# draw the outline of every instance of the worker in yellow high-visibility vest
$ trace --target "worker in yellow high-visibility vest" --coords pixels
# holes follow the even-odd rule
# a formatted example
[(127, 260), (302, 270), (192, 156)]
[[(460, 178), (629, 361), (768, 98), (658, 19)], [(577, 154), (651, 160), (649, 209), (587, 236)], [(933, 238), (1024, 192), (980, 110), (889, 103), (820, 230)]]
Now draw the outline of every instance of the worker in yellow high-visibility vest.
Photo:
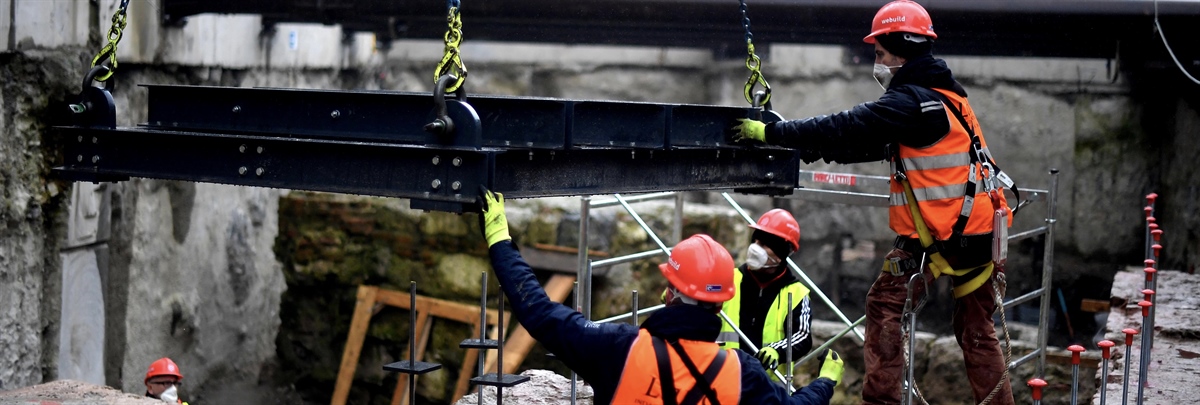
[[(790, 346), (793, 361), (808, 353), (812, 347), (809, 289), (792, 273), (786, 264), (786, 258), (799, 248), (800, 228), (794, 217), (784, 209), (774, 209), (762, 215), (752, 227), (753, 231), (745, 263), (736, 269), (734, 276), (737, 295), (725, 304), (724, 312), (759, 351), (755, 353), (743, 344), (730, 323), (725, 323), (717, 340), (727, 348), (738, 348), (755, 355), (766, 369), (773, 369), (786, 362), (787, 351)], [(789, 308), (793, 319), (791, 333), (786, 329)], [(792, 300), (790, 309), (787, 302), (790, 292)], [(774, 373), (767, 373), (775, 380)]]

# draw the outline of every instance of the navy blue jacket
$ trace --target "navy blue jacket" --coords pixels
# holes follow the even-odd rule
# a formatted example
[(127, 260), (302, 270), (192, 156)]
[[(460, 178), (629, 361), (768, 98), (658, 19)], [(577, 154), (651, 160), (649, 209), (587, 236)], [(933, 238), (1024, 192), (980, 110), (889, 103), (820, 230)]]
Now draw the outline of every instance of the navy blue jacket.
[[(510, 303), (514, 316), (529, 333), (560, 360), (591, 384), (595, 392), (597, 405), (611, 403), (622, 374), (628, 353), (638, 333), (638, 327), (627, 324), (597, 324), (587, 320), (580, 313), (549, 299), (530, 268), (511, 241), (501, 241), (490, 247), (489, 251), (492, 264), (499, 282)], [(742, 373), (741, 386), (741, 404), (774, 404), (819, 405), (828, 404), (833, 394), (834, 383), (830, 379), (820, 378), (788, 397), (785, 387), (770, 382), (759, 362), (744, 352), (734, 351), (738, 356)], [(709, 311), (690, 305), (675, 305), (663, 309), (650, 316), (641, 326), (653, 335), (668, 339), (683, 339), (715, 342), (721, 326), (721, 319)]]
[[(937, 95), (932, 89), (950, 90), (963, 97), (968, 96), (943, 60), (924, 55), (908, 61), (900, 68), (879, 100), (860, 104), (848, 110), (832, 114), (768, 124), (764, 130), (767, 144), (789, 147), (799, 151), (802, 159), (807, 163), (823, 158), (826, 162), (846, 164), (886, 160), (891, 157), (889, 144), (897, 143), (916, 148), (933, 145), (950, 131), (950, 123)], [(937, 107), (925, 108), (930, 102)]]

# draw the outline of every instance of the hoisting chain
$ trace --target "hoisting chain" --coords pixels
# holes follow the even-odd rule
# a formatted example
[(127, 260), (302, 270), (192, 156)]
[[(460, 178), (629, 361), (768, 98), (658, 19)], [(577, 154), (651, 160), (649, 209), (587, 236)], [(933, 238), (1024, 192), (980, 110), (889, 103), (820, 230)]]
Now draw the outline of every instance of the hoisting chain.
[[(750, 26), (750, 20), (747, 13), (747, 6), (745, 0), (740, 0), (740, 9), (742, 14), (743, 24), (745, 31), (745, 39), (747, 46), (747, 58), (745, 64), (750, 73), (750, 75), (744, 87), (744, 96), (747, 102), (751, 103), (755, 107), (767, 105), (771, 96), (771, 89), (765, 78), (761, 70), (761, 58), (755, 54), (755, 49), (752, 41), (753, 37)], [(753, 92), (755, 85), (762, 85), (764, 94), (757, 102)]]
[(464, 82), (468, 74), (467, 69), (461, 59), (459, 47), (462, 40), (460, 6), (460, 0), (447, 0), (448, 9), (447, 20), (448, 27), (444, 37), (444, 56), (438, 64), (433, 78), (435, 83), (444, 75), (451, 74), (457, 79), (446, 87), (445, 92), (451, 93), (457, 90)]
[(108, 60), (107, 68), (105, 72), (96, 76), (93, 80), (103, 82), (108, 80), (116, 70), (118, 65), (117, 52), (117, 47), (127, 23), (126, 16), (128, 5), (130, 0), (123, 0), (112, 18), (112, 24), (107, 36), (107, 43), (95, 56), (92, 61), (91, 66), (93, 68), (103, 64), (106, 56)]

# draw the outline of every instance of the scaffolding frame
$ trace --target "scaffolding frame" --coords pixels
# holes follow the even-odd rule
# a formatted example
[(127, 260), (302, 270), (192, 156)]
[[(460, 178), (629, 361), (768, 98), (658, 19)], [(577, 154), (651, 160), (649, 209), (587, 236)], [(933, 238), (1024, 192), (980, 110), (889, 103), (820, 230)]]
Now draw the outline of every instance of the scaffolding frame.
[[(682, 239), (682, 228), (684, 201), (681, 192), (660, 192), (629, 196), (613, 193), (613, 198), (598, 200), (588, 196), (581, 196), (579, 236), (579, 257), (578, 284), (575, 291), (578, 305), (585, 318), (591, 319), (592, 270), (596, 267), (603, 267), (655, 257), (661, 254), (669, 255), (670, 249), (645, 222), (629, 203), (674, 198), (675, 206), (673, 213), (672, 241), (676, 243)], [(1009, 243), (1045, 234), (1041, 287), (1002, 303), (1007, 308), (1040, 298), (1038, 329), (1036, 349), (1007, 364), (1010, 371), (1036, 358), (1036, 374), (1044, 377), (1047, 349), (1051, 284), (1053, 272), (1054, 232), (1056, 217), (1058, 169), (1049, 169), (1050, 185), (1048, 189), (1024, 189), (1029, 202), (1045, 201), (1047, 208), (1044, 225), (1008, 236)], [(621, 205), (660, 248), (594, 261), (588, 258), (589, 223), (592, 208), (600, 208)], [(864, 340), (863, 334), (857, 327), (864, 322), (865, 316), (853, 322), (834, 304), (817, 284), (789, 257), (785, 259), (789, 268), (847, 327), (795, 363), (793, 367), (807, 362), (847, 334), (853, 332), (860, 341)], [(848, 191), (805, 188), (796, 188), (791, 195), (782, 198), (850, 205), (859, 205), (888, 207), (890, 195)], [(888, 185), (890, 177), (880, 176), (800, 170), (800, 179), (818, 183), (851, 186)], [(655, 312), (666, 305), (662, 304), (597, 320), (596, 324), (626, 320)], [(732, 197), (728, 191), (722, 191), (721, 196), (747, 223), (754, 224), (753, 219)]]

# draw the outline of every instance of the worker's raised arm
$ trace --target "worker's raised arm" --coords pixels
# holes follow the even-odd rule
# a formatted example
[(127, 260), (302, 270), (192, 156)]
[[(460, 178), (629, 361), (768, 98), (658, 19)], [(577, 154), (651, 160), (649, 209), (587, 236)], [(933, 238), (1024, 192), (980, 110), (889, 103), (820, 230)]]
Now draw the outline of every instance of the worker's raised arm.
[(579, 312), (549, 299), (532, 270), (520, 255), (508, 232), (502, 195), (484, 191), (483, 230), (489, 244), (489, 251), (492, 267), (518, 321), (531, 335), (559, 359), (598, 389), (605, 388), (614, 390), (623, 369), (628, 350), (638, 333), (636, 326), (625, 324), (596, 324), (585, 319)]

